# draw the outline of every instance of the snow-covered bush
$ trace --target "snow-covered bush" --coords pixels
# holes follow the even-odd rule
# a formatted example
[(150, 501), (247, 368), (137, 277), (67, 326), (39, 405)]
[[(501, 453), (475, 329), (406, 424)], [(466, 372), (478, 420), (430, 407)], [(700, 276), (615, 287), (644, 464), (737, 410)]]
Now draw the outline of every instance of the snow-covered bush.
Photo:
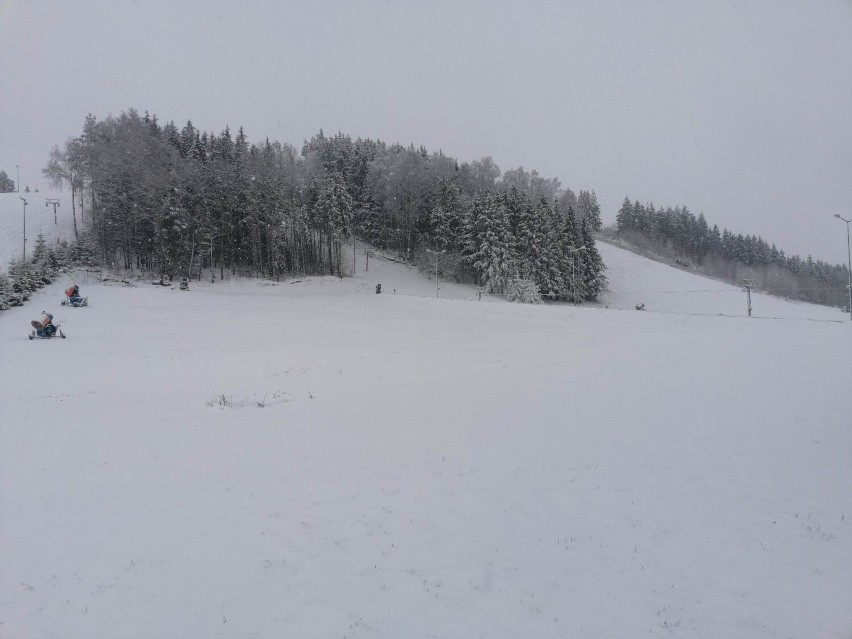
[(0, 310), (5, 310), (13, 306), (22, 305), (34, 291), (53, 281), (58, 270), (74, 266), (90, 266), (96, 263), (93, 239), (87, 236), (70, 245), (66, 242), (61, 242), (55, 247), (48, 247), (41, 233), (32, 256), (25, 261), (19, 258), (12, 260), (9, 265), (7, 274), (0, 273)]
[(0, 310), (6, 310), (9, 308), (22, 305), (24, 300), (23, 296), (14, 290), (12, 280), (5, 274), (0, 272)]
[(97, 264), (97, 252), (94, 238), (89, 234), (82, 234), (71, 248), (71, 261), (74, 266), (93, 266)]
[(512, 278), (507, 282), (505, 292), (505, 297), (508, 301), (532, 304), (537, 304), (542, 303), (542, 298), (537, 285), (528, 280), (519, 278)]
[(30, 262), (19, 259), (15, 259), (10, 263), (8, 274), (11, 280), (13, 288), (16, 292), (22, 295), (24, 300), (28, 299), (31, 293), (43, 286), (35, 265)]

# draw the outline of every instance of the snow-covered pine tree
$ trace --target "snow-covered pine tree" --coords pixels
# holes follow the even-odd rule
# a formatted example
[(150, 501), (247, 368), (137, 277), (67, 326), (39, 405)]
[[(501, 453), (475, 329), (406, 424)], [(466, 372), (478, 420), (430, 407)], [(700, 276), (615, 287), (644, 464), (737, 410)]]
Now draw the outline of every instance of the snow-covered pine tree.
[(465, 235), (463, 254), (466, 262), (472, 269), (480, 285), (490, 292), (503, 291), (508, 275), (512, 269), (511, 254), (508, 229), (503, 208), (499, 203), (499, 199), (491, 192), (486, 193), (474, 199), (470, 206)]
[(504, 203), (497, 195), (489, 193), (486, 198), (487, 206), (486, 210), (487, 230), (484, 240), (487, 244), (487, 261), (484, 265), (484, 284), (486, 289), (491, 292), (504, 292), (506, 282), (509, 276), (515, 269), (512, 247), (512, 240), (508, 225)]
[(590, 206), (586, 217), (589, 219), (592, 231), (597, 232), (601, 231), (602, 225), (601, 212), (595, 191), (592, 189), (590, 196)]
[(459, 188), (442, 177), (438, 185), (438, 192), (435, 205), (430, 212), (429, 220), (430, 234), (431, 241), (437, 250), (459, 250), (461, 247), (459, 243), (459, 232), (462, 226), (462, 220)]
[(550, 207), (546, 199), (541, 198), (536, 209), (536, 226), (538, 231), (535, 236), (535, 270), (540, 291), (542, 296), (552, 300), (557, 299), (564, 294), (565, 284), (562, 272), (562, 255), (561, 244), (562, 224), (558, 211)]
[(451, 241), (451, 237), (448, 220), (449, 216), (439, 202), (430, 212), (429, 221), (430, 230), (429, 232), (431, 243), (435, 250), (445, 250)]
[(576, 254), (582, 245), (582, 240), (573, 206), (569, 205), (566, 214), (560, 224), (561, 230), (558, 252), (559, 266), (562, 278), (563, 289), (560, 297), (574, 301), (579, 301), (584, 298), (581, 256)]
[(548, 277), (548, 254), (547, 250), (548, 232), (548, 226), (550, 215), (549, 207), (546, 200), (541, 199), (534, 205), (527, 197), (526, 202), (528, 206), (529, 222), (528, 226), (529, 232), (527, 243), (526, 259), (521, 262), (525, 266), (526, 274), (522, 268), (520, 272), (521, 277), (532, 280), (538, 287), (542, 295), (550, 291), (550, 287), (545, 287)]
[(617, 213), (616, 218), (617, 230), (620, 232), (631, 230), (634, 228), (633, 223), (633, 206), (628, 197), (625, 197), (621, 207)]
[(577, 198), (577, 208), (581, 220), (584, 218), (589, 216), (591, 207), (591, 197), (589, 192), (581, 189)]
[(9, 177), (5, 171), (0, 171), (0, 193), (10, 193), (15, 191), (15, 182)]
[(325, 237), (325, 246), (327, 253), (328, 264), (330, 271), (342, 276), (340, 248), (340, 238), (348, 236), (353, 208), (353, 201), (347, 190), (341, 174), (332, 172), (324, 181), (320, 187), (317, 199), (313, 211), (313, 220)]
[(32, 263), (37, 263), (41, 261), (45, 258), (47, 250), (46, 242), (43, 233), (39, 231), (36, 241), (34, 249), (31, 258)]
[(22, 296), (14, 290), (13, 283), (11, 279), (4, 273), (0, 273), (0, 310), (6, 310), (14, 306), (20, 306), (23, 302)]
[(517, 207), (517, 220), (513, 232), (513, 252), (517, 267), (517, 275), (521, 278), (536, 282), (534, 271), (533, 247), (535, 231), (534, 222), (535, 213), (532, 202), (528, 194), (519, 195), (518, 199), (514, 202), (510, 191), (508, 202), (509, 207)]
[(583, 286), (584, 299), (590, 301), (597, 301), (601, 292), (605, 291), (608, 283), (605, 273), (605, 266), (599, 252), (596, 247), (590, 218), (585, 218), (581, 225), (582, 246), (586, 249), (578, 253), (578, 261), (582, 258)]
[(508, 279), (505, 290), (505, 296), (507, 301), (531, 304), (537, 304), (542, 303), (542, 298), (537, 285), (531, 281), (517, 277), (512, 277)]

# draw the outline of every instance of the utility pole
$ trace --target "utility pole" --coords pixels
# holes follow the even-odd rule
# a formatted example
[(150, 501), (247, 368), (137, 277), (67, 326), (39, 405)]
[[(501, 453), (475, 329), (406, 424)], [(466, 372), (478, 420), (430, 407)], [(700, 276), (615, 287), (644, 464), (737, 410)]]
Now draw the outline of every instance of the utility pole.
[(446, 250), (438, 251), (433, 251), (429, 249), (426, 249), (428, 253), (435, 254), (435, 266), (436, 288), (436, 298), (440, 297), (439, 296), (439, 283), (438, 260), (440, 255), (446, 252)]
[(58, 199), (51, 199), (45, 198), (45, 207), (51, 204), (53, 205), (55, 221), (55, 225), (58, 224), (57, 217), (56, 208), (62, 205)]
[(847, 231), (847, 237), (848, 277), (848, 296), (849, 294), (848, 308), (850, 315), (850, 321), (852, 321), (852, 249), (850, 249), (850, 234), (849, 225), (852, 220), (841, 217), (839, 214), (833, 215), (846, 223)]
[(753, 286), (753, 280), (744, 280), (744, 284), (747, 295), (747, 306), (748, 316), (751, 317), (752, 315), (751, 293), (751, 289)]
[(28, 202), (24, 197), (18, 196), (23, 202), (23, 261), (26, 262), (26, 207)]
[(577, 252), (586, 250), (585, 246), (576, 248), (568, 249), (572, 255), (572, 275), (573, 301), (575, 305), (579, 305), (578, 299), (578, 295), (576, 273), (576, 256)]

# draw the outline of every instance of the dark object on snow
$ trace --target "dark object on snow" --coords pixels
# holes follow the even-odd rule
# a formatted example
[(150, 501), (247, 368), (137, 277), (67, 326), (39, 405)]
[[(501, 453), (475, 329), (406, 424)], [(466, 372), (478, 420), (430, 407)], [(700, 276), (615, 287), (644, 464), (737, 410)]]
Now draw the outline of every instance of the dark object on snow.
[(381, 292), (382, 287), (381, 283), (378, 283), (376, 286), (376, 294), (380, 294), (382, 291)]
[(62, 306), (69, 305), (74, 307), (87, 306), (88, 304), (88, 298), (80, 296), (79, 285), (73, 284), (65, 291), (66, 299), (61, 302)]
[(635, 309), (641, 311), (645, 310), (645, 306), (644, 303), (638, 303), (635, 305)]
[(34, 329), (28, 337), (31, 341), (36, 338), (47, 339), (57, 336), (65, 338), (64, 333), (60, 330), (58, 324), (54, 325), (52, 322), (53, 317), (52, 314), (43, 311), (40, 320), (34, 320), (30, 323)]
[(189, 283), (186, 277), (183, 277), (179, 285), (179, 289), (183, 291), (188, 291), (189, 289)]

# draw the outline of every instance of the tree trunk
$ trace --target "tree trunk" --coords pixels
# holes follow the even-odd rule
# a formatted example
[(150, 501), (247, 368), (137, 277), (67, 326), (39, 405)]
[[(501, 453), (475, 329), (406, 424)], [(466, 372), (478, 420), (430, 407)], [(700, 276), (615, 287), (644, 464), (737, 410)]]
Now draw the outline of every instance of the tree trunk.
[[(76, 218), (76, 190), (73, 180), (71, 184), (72, 196), (72, 211), (73, 227), (74, 231), (75, 239), (78, 239), (79, 237)], [(82, 221), (82, 208), (81, 210), (81, 223)]]
[[(195, 231), (193, 231), (192, 236), (192, 242), (191, 253), (189, 262), (189, 266), (188, 279), (191, 280), (192, 278), (192, 268), (194, 259), (195, 251)], [(200, 281), (200, 275), (199, 278)]]

